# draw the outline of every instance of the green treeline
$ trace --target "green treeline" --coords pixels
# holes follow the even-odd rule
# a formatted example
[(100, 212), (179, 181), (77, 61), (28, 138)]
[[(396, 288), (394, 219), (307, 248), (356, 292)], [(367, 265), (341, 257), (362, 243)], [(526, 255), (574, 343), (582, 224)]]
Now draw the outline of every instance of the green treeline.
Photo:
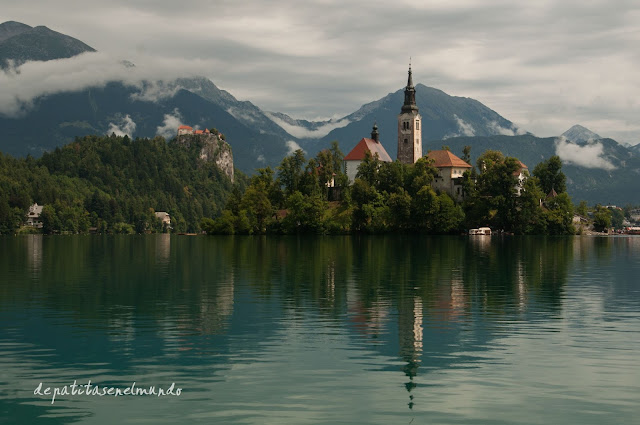
[[(233, 187), (227, 176), (222, 173), (213, 162), (205, 162), (198, 157), (202, 146), (196, 142), (186, 147), (173, 141), (168, 143), (162, 138), (132, 140), (128, 137), (112, 136), (87, 136), (36, 159), (32, 158), (14, 158), (0, 153), (0, 233), (14, 233), (24, 223), (28, 207), (34, 203), (44, 206), (41, 216), (44, 233), (85, 233), (91, 228), (100, 233), (137, 233), (158, 231), (191, 232), (199, 231), (202, 217), (218, 216), (225, 205)], [(154, 211), (164, 211), (170, 213), (172, 229), (163, 229), (162, 223), (155, 216)], [(242, 176), (237, 176), (242, 187)]]
[[(435, 191), (431, 184), (439, 172), (427, 156), (410, 165), (397, 162), (386, 163), (368, 155), (359, 166), (355, 181), (350, 185), (344, 172), (343, 155), (334, 141), (331, 148), (320, 152), (316, 157), (307, 160), (300, 149), (285, 158), (275, 171), (269, 167), (257, 170), (244, 193), (234, 192), (221, 215), (217, 219), (203, 218), (202, 228), (210, 234), (319, 233), (329, 234), (359, 232), (368, 233), (401, 232), (416, 232), (432, 234), (456, 234), (471, 228), (485, 226), (519, 234), (572, 234), (573, 205), (566, 191), (565, 178), (559, 157), (553, 157), (537, 165), (532, 174), (519, 187), (518, 174), (520, 162), (497, 151), (487, 151), (478, 158), (477, 163), (457, 181), (465, 194), (463, 203), (456, 203), (447, 193)], [(466, 147), (464, 158), (468, 163), (470, 148)], [(552, 190), (558, 195), (546, 198)], [(335, 187), (328, 184), (333, 179)]]

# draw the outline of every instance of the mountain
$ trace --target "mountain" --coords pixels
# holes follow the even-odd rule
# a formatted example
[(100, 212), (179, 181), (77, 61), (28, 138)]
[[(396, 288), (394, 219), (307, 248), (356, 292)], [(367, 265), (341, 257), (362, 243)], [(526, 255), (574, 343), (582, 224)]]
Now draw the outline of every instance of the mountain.
[(25, 24), (13, 21), (8, 21), (0, 24), (0, 43), (7, 39), (32, 29), (33, 28)]
[(465, 145), (472, 146), (471, 154), (473, 163), (486, 150), (498, 150), (507, 156), (516, 157), (528, 166), (531, 174), (537, 164), (555, 155), (559, 155), (563, 162), (563, 171), (567, 177), (567, 191), (576, 204), (583, 199), (591, 205), (598, 203), (623, 206), (627, 204), (640, 204), (640, 193), (637, 189), (637, 182), (640, 175), (640, 156), (614, 140), (605, 138), (583, 145), (556, 138), (540, 138), (529, 134), (516, 136), (464, 137), (451, 138), (431, 143), (431, 149), (437, 149), (446, 144), (454, 154), (461, 155)]
[[(117, 81), (84, 90), (47, 95), (35, 99), (31, 107), (18, 117), (0, 116), (0, 150), (15, 155), (39, 155), (71, 141), (76, 137), (92, 134), (129, 134), (134, 137), (153, 137), (159, 133), (169, 139), (175, 137), (178, 125), (185, 124), (201, 128), (216, 128), (225, 135), (232, 148), (236, 167), (251, 174), (258, 167), (278, 165), (284, 156), (300, 145), (311, 155), (328, 146), (331, 141), (338, 140), (344, 153), (348, 153), (360, 139), (370, 134), (373, 123), (377, 122), (381, 140), (391, 157), (395, 159), (397, 148), (397, 117), (404, 100), (403, 88), (364, 105), (356, 111), (340, 119), (324, 121), (297, 120), (281, 113), (263, 111), (250, 102), (237, 100), (232, 94), (217, 87), (208, 78), (196, 77), (164, 82), (146, 82), (140, 87), (129, 86)], [(424, 151), (448, 145), (454, 153), (461, 154), (464, 145), (472, 145), (472, 155), (478, 156), (487, 149), (494, 149), (519, 158), (533, 170), (537, 163), (557, 153), (563, 160), (570, 193), (576, 201), (584, 199), (591, 203), (640, 204), (640, 192), (634, 190), (640, 170), (640, 145), (628, 148), (610, 139), (604, 139), (584, 127), (575, 126), (563, 134), (565, 139), (538, 138), (530, 134), (524, 134), (511, 122), (474, 99), (451, 96), (440, 90), (419, 84), (416, 88), (416, 100), (422, 116)], [(10, 50), (0, 61), (10, 58), (18, 61), (68, 57), (94, 49), (79, 41), (43, 27), (32, 27), (15, 22), (0, 23), (0, 51), (7, 46), (23, 45), (22, 50)], [(154, 98), (144, 94), (157, 88), (166, 95)], [(135, 65), (125, 61), (122, 65), (129, 69)]]
[[(514, 135), (520, 132), (515, 125), (478, 101), (470, 98), (451, 96), (440, 90), (417, 83), (416, 88), (416, 102), (422, 117), (423, 127), (422, 138), (426, 142), (460, 136), (486, 136), (502, 134)], [(328, 133), (314, 138), (300, 137), (302, 146), (311, 152), (327, 146), (331, 140), (338, 140), (342, 149), (345, 153), (351, 150), (362, 137), (368, 137), (375, 121), (378, 125), (381, 141), (392, 158), (396, 158), (397, 148), (397, 117), (404, 100), (404, 87), (380, 99), (364, 105), (355, 112), (339, 120), (316, 123), (299, 122), (281, 114), (277, 118), (291, 126), (297, 126), (302, 129), (311, 130), (325, 129)], [(284, 127), (292, 134), (291, 129)]]
[(590, 141), (602, 139), (602, 137), (586, 128), (580, 125), (575, 125), (561, 135), (568, 140), (577, 143), (581, 144), (586, 143)]
[(56, 59), (69, 58), (85, 52), (95, 52), (93, 48), (74, 38), (54, 31), (44, 26), (31, 27), (21, 23), (11, 21), (0, 24), (0, 68), (6, 68), (9, 60), (13, 60), (16, 65), (29, 61), (44, 61)]
[(249, 173), (257, 167), (266, 164), (277, 164), (288, 152), (286, 137), (267, 132), (237, 119), (221, 106), (187, 90), (179, 89), (173, 96), (155, 101), (140, 100), (140, 89), (116, 81), (99, 88), (91, 88), (76, 92), (61, 93), (38, 98), (26, 114), (16, 118), (0, 116), (0, 131), (4, 134), (0, 150), (15, 156), (30, 154), (36, 156), (72, 141), (76, 137), (92, 134), (128, 133), (134, 137), (153, 137), (160, 133), (168, 139), (175, 137), (179, 124), (186, 124), (203, 128), (215, 128), (224, 133), (233, 150), (235, 166)]

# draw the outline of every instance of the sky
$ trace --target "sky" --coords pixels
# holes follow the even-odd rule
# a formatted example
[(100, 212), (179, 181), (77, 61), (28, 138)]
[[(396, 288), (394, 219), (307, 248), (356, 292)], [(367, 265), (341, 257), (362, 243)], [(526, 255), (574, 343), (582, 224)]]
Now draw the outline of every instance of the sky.
[(629, 144), (640, 144), (640, 2), (636, 0), (538, 0), (531, 2), (500, 0), (432, 0), (428, 1), (324, 0), (313, 1), (285, 0), (264, 1), (250, 0), (184, 0), (180, 2), (161, 0), (59, 1), (30, 0), (26, 2), (0, 0), (0, 22), (12, 20), (33, 26), (42, 25), (79, 39), (101, 52), (95, 58), (78, 60), (72, 65), (87, 67), (84, 73), (67, 72), (56, 80), (45, 67), (30, 71), (33, 79), (5, 78), (6, 98), (18, 92), (37, 94), (58, 86), (75, 88), (111, 77), (104, 64), (126, 59), (139, 66), (138, 76), (145, 73), (158, 78), (203, 75), (241, 100), (248, 100), (265, 110), (286, 113), (295, 118), (316, 119), (339, 118), (404, 86), (410, 59), (414, 82), (441, 89), (450, 95), (475, 98), (525, 130), (542, 137), (556, 136), (578, 123), (603, 136)]

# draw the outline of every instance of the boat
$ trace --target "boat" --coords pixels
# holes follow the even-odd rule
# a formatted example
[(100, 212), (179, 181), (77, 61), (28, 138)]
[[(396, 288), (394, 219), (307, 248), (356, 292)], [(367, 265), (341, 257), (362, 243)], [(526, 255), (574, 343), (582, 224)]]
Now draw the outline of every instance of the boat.
[(477, 235), (490, 236), (491, 234), (491, 229), (488, 227), (483, 227), (475, 229), (470, 229), (469, 231), (469, 235)]

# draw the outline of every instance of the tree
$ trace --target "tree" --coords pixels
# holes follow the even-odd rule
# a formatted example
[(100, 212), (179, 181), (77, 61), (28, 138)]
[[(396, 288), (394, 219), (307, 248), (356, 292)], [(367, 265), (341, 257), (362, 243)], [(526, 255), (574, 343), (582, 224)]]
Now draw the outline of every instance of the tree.
[(624, 225), (624, 221), (625, 217), (624, 212), (622, 209), (616, 208), (610, 208), (611, 216), (611, 226), (616, 229), (622, 229)]
[(547, 199), (544, 204), (548, 208), (545, 212), (546, 226), (547, 224), (546, 234), (559, 235), (574, 234), (575, 230), (572, 223), (573, 215), (573, 205), (570, 198), (566, 192), (564, 192), (555, 197)]
[(537, 164), (532, 174), (540, 179), (540, 185), (545, 194), (549, 194), (553, 189), (558, 194), (566, 192), (566, 176), (561, 172), (562, 162), (558, 155), (554, 155), (547, 160)]
[(300, 185), (303, 172), (303, 166), (306, 161), (302, 150), (298, 149), (291, 155), (284, 158), (278, 168), (279, 172), (279, 178), (284, 187), (285, 194), (289, 195), (296, 191), (301, 190)]
[(266, 229), (267, 220), (273, 216), (273, 208), (267, 196), (267, 191), (263, 182), (259, 182), (255, 185), (250, 185), (247, 189), (242, 199), (241, 205), (241, 209), (245, 211), (247, 216), (252, 233), (260, 234), (265, 233)]
[(381, 166), (381, 162), (377, 153), (373, 156), (370, 151), (366, 151), (364, 158), (359, 165), (357, 169), (356, 179), (361, 179), (369, 185), (376, 188), (378, 184), (378, 176), (379, 170)]
[(471, 158), (470, 154), (471, 150), (471, 146), (467, 146), (469, 145), (463, 147), (463, 155), (461, 159), (470, 165), (471, 165)]
[(318, 194), (310, 196), (306, 196), (297, 191), (287, 198), (286, 203), (288, 213), (283, 222), (285, 230), (291, 233), (323, 233), (323, 216), (326, 209), (326, 204)]
[(594, 229), (599, 232), (603, 232), (611, 227), (611, 212), (609, 209), (598, 204), (595, 209), (594, 216)]
[(516, 185), (518, 181), (514, 174), (520, 167), (518, 159), (511, 157), (506, 157), (499, 151), (488, 150), (478, 158), (477, 165), (481, 172), (477, 179), (476, 186), (478, 201), (474, 207), (478, 209), (474, 215), (489, 219), (494, 227), (508, 231), (512, 231), (515, 225), (516, 218)]

